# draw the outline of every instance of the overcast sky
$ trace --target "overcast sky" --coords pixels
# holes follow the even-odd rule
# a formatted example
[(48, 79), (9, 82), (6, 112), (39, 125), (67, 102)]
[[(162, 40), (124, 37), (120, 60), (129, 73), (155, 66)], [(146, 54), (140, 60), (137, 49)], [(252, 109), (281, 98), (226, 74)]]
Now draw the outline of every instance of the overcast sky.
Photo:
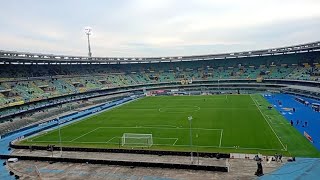
[(316, 41), (320, 40), (320, 0), (192, 0), (7, 0), (1, 1), (0, 20), (0, 50), (8, 50), (71, 55), (87, 55), (87, 44), (84, 27), (88, 26), (92, 27), (93, 31), (91, 42), (93, 56), (172, 56), (231, 52), (284, 46)]

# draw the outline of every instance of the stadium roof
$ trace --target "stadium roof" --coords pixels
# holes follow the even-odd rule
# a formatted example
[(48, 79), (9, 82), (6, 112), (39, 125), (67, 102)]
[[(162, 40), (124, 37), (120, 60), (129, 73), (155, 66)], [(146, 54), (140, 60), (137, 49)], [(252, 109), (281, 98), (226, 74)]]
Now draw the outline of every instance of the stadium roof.
[(6, 51), (0, 50), (0, 62), (3, 64), (17, 63), (15, 64), (32, 63), (59, 64), (63, 63), (74, 64), (72, 63), (89, 64), (115, 64), (138, 63), (151, 63), (168, 62), (191, 61), (207, 60), (224, 59), (229, 59), (249, 57), (270, 56), (275, 55), (279, 55), (320, 51), (320, 41), (316, 41), (318, 42), (314, 42), (296, 45), (277, 48), (273, 48), (260, 50), (247, 51), (230, 53), (215, 54), (201, 55), (184, 56), (162, 57), (97, 57), (75, 56), (69, 56), (49, 54), (33, 53), (26, 52)]

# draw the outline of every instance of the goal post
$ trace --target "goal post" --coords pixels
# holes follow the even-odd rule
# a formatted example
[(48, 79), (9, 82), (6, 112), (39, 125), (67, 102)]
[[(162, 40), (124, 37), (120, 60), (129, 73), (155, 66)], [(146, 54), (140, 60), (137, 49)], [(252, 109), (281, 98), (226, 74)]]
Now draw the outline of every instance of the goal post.
[(146, 134), (128, 133), (124, 133), (121, 139), (121, 144), (122, 146), (133, 147), (151, 147), (153, 144), (153, 139), (152, 134)]

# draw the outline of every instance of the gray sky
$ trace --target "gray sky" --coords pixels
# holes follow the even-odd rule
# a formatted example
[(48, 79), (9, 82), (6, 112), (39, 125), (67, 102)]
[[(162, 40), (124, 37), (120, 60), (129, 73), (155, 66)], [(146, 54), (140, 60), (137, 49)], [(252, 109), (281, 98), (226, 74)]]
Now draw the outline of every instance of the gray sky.
[(0, 49), (7, 50), (74, 55), (87, 55), (87, 45), (84, 27), (89, 25), (94, 30), (91, 39), (93, 56), (170, 56), (204, 54), (250, 50), (298, 44), (320, 40), (320, 0), (191, 0), (53, 0), (5, 0), (1, 2), (0, 21)]

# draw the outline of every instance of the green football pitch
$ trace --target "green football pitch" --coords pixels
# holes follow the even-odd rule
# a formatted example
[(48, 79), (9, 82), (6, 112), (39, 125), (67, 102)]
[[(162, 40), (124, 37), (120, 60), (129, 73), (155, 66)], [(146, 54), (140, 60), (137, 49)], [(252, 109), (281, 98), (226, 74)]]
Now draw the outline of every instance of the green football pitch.
[[(272, 155), (277, 152), (289, 156), (298, 156), (319, 157), (319, 152), (275, 110), (268, 110), (268, 102), (259, 94), (252, 95), (223, 95), (201, 96), (169, 96), (145, 97), (109, 110), (91, 116), (84, 119), (61, 128), (61, 146), (108, 148), (125, 148), (186, 151), (215, 152), (259, 153)], [(53, 144), (59, 146), (59, 131), (56, 129), (51, 131), (47, 131), (19, 142), (19, 144), (28, 145), (44, 145)], [(133, 145), (123, 143), (122, 137), (124, 133), (145, 134), (152, 135), (152, 145), (149, 147), (136, 147)], [(188, 117), (192, 115), (191, 128)], [(190, 132), (193, 137), (190, 139)]]

